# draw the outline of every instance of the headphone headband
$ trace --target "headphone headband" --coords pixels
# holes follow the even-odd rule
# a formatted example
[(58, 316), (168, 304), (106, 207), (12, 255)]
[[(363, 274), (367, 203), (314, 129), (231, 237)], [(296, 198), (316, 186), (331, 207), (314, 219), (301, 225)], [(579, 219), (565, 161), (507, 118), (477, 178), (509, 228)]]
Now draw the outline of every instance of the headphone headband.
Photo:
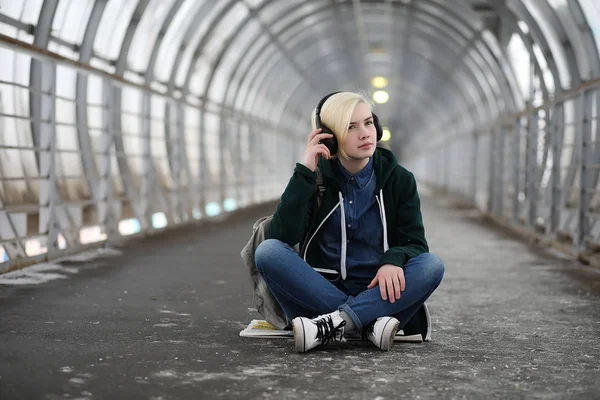
[(320, 117), (320, 113), (323, 106), (326, 101), (332, 96), (338, 93), (341, 93), (341, 91), (337, 91), (329, 94), (322, 98), (318, 104), (315, 111), (316, 121), (317, 128), (322, 128), (321, 120)]
[[(315, 110), (315, 124), (317, 129), (322, 129), (321, 133), (328, 133), (334, 135), (333, 137), (321, 140), (320, 143), (324, 144), (329, 148), (331, 155), (335, 154), (338, 150), (338, 145), (337, 140), (332, 130), (327, 127), (322, 125), (320, 114), (323, 106), (326, 101), (332, 96), (338, 93), (341, 93), (341, 91), (337, 91), (327, 95), (321, 99), (317, 106)], [(383, 134), (383, 130), (380, 122), (378, 117), (373, 113), (372, 113), (374, 125), (375, 125), (377, 134), (377, 141), (381, 140)]]

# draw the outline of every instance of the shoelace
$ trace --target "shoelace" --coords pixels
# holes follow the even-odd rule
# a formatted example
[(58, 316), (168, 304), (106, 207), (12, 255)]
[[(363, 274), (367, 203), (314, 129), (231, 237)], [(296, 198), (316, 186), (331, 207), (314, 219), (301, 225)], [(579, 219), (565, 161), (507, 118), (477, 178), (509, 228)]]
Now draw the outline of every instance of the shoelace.
[(346, 325), (346, 321), (342, 321), (336, 328), (334, 325), (331, 316), (328, 316), (323, 318), (316, 321), (317, 330), (317, 334), (316, 339), (320, 341), (324, 345), (332, 341), (342, 341), (344, 329), (342, 328)]
[(369, 335), (374, 333), (374, 327), (375, 323), (373, 322), (364, 328), (361, 333), (361, 338), (364, 342), (365, 341), (369, 340)]

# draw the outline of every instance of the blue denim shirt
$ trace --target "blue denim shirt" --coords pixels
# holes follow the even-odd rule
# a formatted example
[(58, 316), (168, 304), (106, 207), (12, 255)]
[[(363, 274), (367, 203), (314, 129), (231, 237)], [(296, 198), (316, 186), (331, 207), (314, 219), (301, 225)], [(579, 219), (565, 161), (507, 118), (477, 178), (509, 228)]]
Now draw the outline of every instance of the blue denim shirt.
[[(373, 168), (373, 159), (371, 158), (365, 168), (355, 175), (351, 175), (338, 161), (338, 168), (336, 172), (340, 174), (343, 184), (342, 193), (344, 200), (347, 240), (346, 265), (347, 277), (345, 281), (340, 278), (335, 282), (338, 287), (345, 288), (348, 293), (355, 295), (365, 290), (376, 274), (379, 260), (383, 251), (383, 228), (375, 191), (376, 180)], [(341, 210), (339, 206), (323, 225), (321, 239), (319, 245), (330, 261), (330, 268), (340, 271), (341, 249)]]

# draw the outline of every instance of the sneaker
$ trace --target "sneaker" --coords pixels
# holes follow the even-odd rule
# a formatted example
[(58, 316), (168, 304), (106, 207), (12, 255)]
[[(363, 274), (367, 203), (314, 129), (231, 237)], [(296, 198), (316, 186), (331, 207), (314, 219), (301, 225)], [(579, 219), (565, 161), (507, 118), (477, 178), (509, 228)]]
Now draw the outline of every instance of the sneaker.
[(344, 327), (347, 323), (340, 317), (338, 312), (322, 315), (312, 319), (301, 317), (293, 318), (292, 323), (296, 351), (301, 353), (312, 349), (320, 345), (325, 345), (331, 341), (341, 342), (345, 342), (344, 333)]
[(377, 320), (368, 325), (363, 331), (363, 338), (369, 340), (379, 348), (384, 351), (389, 351), (392, 345), (400, 323), (396, 318), (387, 316), (377, 318)]

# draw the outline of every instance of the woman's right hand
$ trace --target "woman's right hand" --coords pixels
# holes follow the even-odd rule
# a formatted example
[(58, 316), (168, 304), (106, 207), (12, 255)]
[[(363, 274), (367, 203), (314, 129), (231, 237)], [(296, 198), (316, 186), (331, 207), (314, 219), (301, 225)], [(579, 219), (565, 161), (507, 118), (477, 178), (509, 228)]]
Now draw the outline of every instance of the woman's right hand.
[(323, 155), (326, 159), (330, 159), (331, 155), (328, 148), (323, 144), (318, 143), (322, 140), (333, 137), (333, 134), (322, 133), (320, 128), (311, 132), (308, 137), (307, 144), (303, 158), (302, 164), (314, 172), (316, 169), (318, 163), (319, 155)]

